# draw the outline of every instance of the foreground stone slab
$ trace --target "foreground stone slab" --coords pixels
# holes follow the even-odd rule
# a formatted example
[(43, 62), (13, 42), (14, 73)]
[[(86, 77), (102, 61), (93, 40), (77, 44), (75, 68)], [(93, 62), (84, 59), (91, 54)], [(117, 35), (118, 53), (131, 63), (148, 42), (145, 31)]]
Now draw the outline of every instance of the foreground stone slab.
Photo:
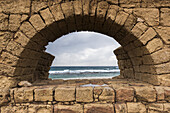
[[(31, 104), (33, 105), (29, 105), (28, 108), (28, 113), (53, 113), (53, 106), (51, 105), (37, 105)], [(27, 112), (23, 112), (21, 113), (25, 113)]]
[(53, 101), (53, 88), (49, 87), (45, 88), (36, 89), (34, 90), (35, 94), (35, 101)]
[(60, 88), (56, 88), (55, 91), (55, 100), (58, 101), (74, 101), (75, 99), (75, 87), (58, 87)]
[(78, 104), (74, 104), (76, 105), (54, 105), (54, 113), (83, 113), (83, 106)]
[(88, 104), (84, 105), (84, 113), (114, 113), (114, 109), (112, 104)]
[(127, 107), (125, 103), (116, 103), (115, 105), (115, 109), (116, 113), (127, 113)]
[(144, 86), (146, 87), (134, 87), (136, 92), (136, 97), (138, 101), (152, 102), (155, 102), (156, 100), (156, 91), (152, 88), (154, 87), (150, 87)]
[(99, 101), (108, 102), (115, 102), (115, 93), (113, 89), (109, 87), (104, 87), (102, 94), (99, 96)]
[(91, 87), (79, 87), (77, 88), (76, 89), (76, 101), (79, 102), (93, 102), (93, 88)]
[(26, 102), (33, 102), (33, 92), (34, 88), (23, 87), (23, 88), (14, 89), (14, 98), (15, 102), (19, 103)]
[(137, 103), (127, 103), (128, 113), (146, 113), (146, 109), (145, 105), (139, 102)]

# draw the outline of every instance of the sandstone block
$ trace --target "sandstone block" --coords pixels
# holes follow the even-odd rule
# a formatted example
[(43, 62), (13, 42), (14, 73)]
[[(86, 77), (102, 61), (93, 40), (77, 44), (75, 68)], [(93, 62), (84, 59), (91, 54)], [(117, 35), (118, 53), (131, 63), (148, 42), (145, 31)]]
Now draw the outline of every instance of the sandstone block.
[(157, 34), (154, 30), (155, 29), (150, 28), (139, 38), (139, 42), (140, 40), (144, 46), (149, 40), (150, 40), (154, 38)]
[(165, 42), (166, 44), (170, 44), (170, 27), (165, 27), (159, 26), (154, 28), (156, 29), (156, 30), (161, 37)]
[(42, 9), (47, 7), (48, 5), (47, 1), (32, 1), (32, 10), (31, 8), (32, 12), (32, 13), (36, 13)]
[(157, 93), (157, 100), (160, 101), (165, 99), (164, 91), (163, 87), (159, 86), (155, 87), (155, 89)]
[(74, 101), (75, 99), (75, 87), (58, 87), (60, 88), (56, 88), (55, 91), (55, 100), (58, 101)]
[(118, 0), (105, 0), (111, 4), (118, 4)]
[(52, 14), (51, 13), (49, 9), (50, 8), (47, 8), (41, 11), (40, 12), (41, 15), (45, 21), (45, 22), (47, 26), (51, 24), (55, 21)]
[(158, 65), (156, 65), (155, 68), (157, 74), (165, 74), (169, 72), (170, 66), (170, 62), (166, 63), (165, 63)]
[(154, 26), (159, 25), (159, 10), (156, 8), (134, 8), (133, 11), (134, 14), (144, 19), (150, 26)]
[(152, 103), (148, 105), (148, 108), (149, 112), (152, 112), (150, 113), (155, 112), (160, 112), (160, 113), (164, 111), (164, 107), (163, 103)]
[(28, 108), (25, 106), (14, 106), (8, 105), (10, 106), (5, 106), (1, 107), (1, 112), (4, 113), (27, 113), (28, 112)]
[[(30, 104), (28, 107), (28, 113), (53, 113), (53, 106), (51, 105), (43, 105), (39, 104), (39, 105), (34, 104)], [(24, 112), (23, 111), (23, 113), (24, 113)]]
[(8, 43), (11, 39), (13, 37), (13, 33), (7, 32), (0, 32), (0, 39), (1, 43), (0, 44), (0, 48), (5, 48), (6, 47)]
[(93, 88), (91, 87), (79, 87), (77, 88), (76, 89), (76, 101), (79, 102), (93, 102)]
[(17, 31), (18, 27), (19, 28), (21, 20), (21, 15), (17, 14), (19, 15), (10, 15), (9, 18), (9, 30), (13, 31)]
[(152, 102), (155, 102), (156, 100), (156, 91), (152, 88), (154, 87), (134, 87), (136, 92), (136, 97), (138, 101)]
[(9, 26), (8, 19), (8, 15), (6, 15), (2, 13), (0, 13), (0, 30), (8, 30), (8, 24)]
[(125, 8), (136, 7), (140, 7), (140, 0), (127, 0), (129, 1), (125, 0), (120, 0), (119, 2), (121, 7), (127, 7)]
[(115, 102), (115, 92), (112, 88), (108, 87), (104, 87), (102, 94), (99, 96), (99, 101), (110, 102)]
[(170, 26), (170, 9), (168, 8), (161, 8), (161, 18), (160, 23), (165, 26)]
[(30, 88), (25, 87), (21, 88), (15, 88), (14, 91), (14, 98), (16, 103), (29, 102), (33, 102), (33, 92), (34, 88)]
[(53, 88), (39, 88), (41, 89), (36, 89), (34, 90), (35, 94), (35, 101), (53, 101)]
[(167, 0), (163, 0), (159, 1), (155, 0), (142, 0), (141, 3), (142, 1), (141, 6), (144, 7), (155, 7), (168, 6), (170, 5), (170, 2)]
[(169, 112), (170, 110), (170, 103), (164, 103), (164, 110), (165, 112)]
[(154, 40), (149, 41), (147, 45), (146, 46), (146, 51), (145, 49), (144, 54), (147, 54), (152, 53), (162, 48), (163, 46), (163, 41), (162, 43), (161, 39), (157, 38), (152, 39)]
[(127, 105), (128, 113), (146, 113), (146, 106), (143, 104), (139, 102), (137, 103), (127, 103)]
[(69, 106), (71, 105), (54, 105), (54, 113), (83, 113), (83, 106), (78, 104), (74, 104), (74, 105)]
[(84, 113), (114, 113), (114, 109), (112, 104), (85, 104), (84, 107)]
[(33, 14), (29, 20), (34, 27), (37, 31), (40, 31), (45, 28), (46, 25), (45, 24), (41, 18), (40, 15), (36, 14), (34, 16)]
[(163, 85), (161, 86), (170, 86), (170, 74), (164, 74), (160, 76), (158, 76), (158, 80), (160, 83), (161, 84)]
[(170, 88), (168, 87), (166, 88), (164, 88), (165, 98), (166, 101), (170, 102)]
[(134, 97), (134, 90), (132, 88), (128, 87), (122, 87), (114, 89), (116, 90), (116, 101), (119, 102), (129, 102), (133, 101)]
[(127, 113), (127, 107), (125, 103), (116, 103), (115, 105), (115, 109), (116, 113)]

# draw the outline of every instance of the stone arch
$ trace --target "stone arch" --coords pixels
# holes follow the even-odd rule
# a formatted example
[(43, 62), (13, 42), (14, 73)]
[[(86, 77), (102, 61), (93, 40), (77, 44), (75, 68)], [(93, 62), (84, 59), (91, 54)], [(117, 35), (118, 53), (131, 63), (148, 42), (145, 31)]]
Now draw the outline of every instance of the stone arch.
[(37, 67), (40, 63), (39, 68), (48, 67), (49, 62), (42, 62), (41, 56), (45, 55), (44, 51), (47, 44), (55, 40), (61, 36), (69, 33), (75, 31), (86, 31), (86, 30), (90, 31), (99, 32), (112, 37), (123, 46), (116, 50), (115, 53), (119, 61), (119, 66), (121, 69), (121, 73), (124, 78), (131, 78), (136, 79), (150, 83), (156, 85), (169, 85), (168, 83), (169, 81), (165, 78), (169, 77), (168, 73), (169, 73), (168, 69), (170, 60), (168, 47), (163, 44), (164, 43), (161, 38), (154, 29), (155, 28), (149, 26), (144, 20), (137, 18), (134, 14), (125, 11), (121, 8), (116, 5), (111, 5), (110, 2), (105, 1), (91, 0), (78, 0), (76, 1), (62, 2), (58, 2), (51, 4), (47, 7), (43, 8), (37, 12), (33, 14), (27, 19), (23, 21), (20, 27), (1, 54), (1, 59), (3, 66), (2, 65), (3, 70), (1, 71), (2, 75), (10, 77), (15, 80), (25, 80), (34, 81), (41, 78), (34, 73), (38, 67)]

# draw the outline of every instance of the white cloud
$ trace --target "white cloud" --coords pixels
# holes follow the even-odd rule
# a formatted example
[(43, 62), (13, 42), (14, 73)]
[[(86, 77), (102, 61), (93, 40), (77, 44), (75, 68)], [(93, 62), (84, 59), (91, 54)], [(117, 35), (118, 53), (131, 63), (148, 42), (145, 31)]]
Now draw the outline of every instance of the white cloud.
[(54, 55), (55, 57), (55, 59), (52, 65), (59, 66), (106, 66), (117, 65), (117, 62), (116, 57), (112, 51), (120, 46), (116, 41), (109, 37), (98, 33), (86, 32), (79, 32), (77, 33), (72, 33), (68, 35), (64, 36), (47, 46), (47, 50), (46, 51)]

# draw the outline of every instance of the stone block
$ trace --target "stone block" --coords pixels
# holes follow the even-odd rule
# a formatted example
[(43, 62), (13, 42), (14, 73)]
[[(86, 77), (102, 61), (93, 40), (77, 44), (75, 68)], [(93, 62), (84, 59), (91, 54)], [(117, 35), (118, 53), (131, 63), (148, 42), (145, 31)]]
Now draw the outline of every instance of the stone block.
[(138, 101), (151, 102), (155, 102), (156, 100), (156, 91), (152, 88), (154, 87), (147, 87), (143, 86), (145, 87), (134, 87), (136, 94), (135, 92), (137, 100)]
[(30, 13), (31, 1), (29, 0), (24, 1), (22, 0), (9, 0), (7, 1), (0, 1), (1, 9), (2, 7), (3, 12), (8, 13), (16, 13), (20, 14), (25, 13), (29, 14)]
[[(43, 105), (39, 104), (39, 105), (34, 104), (30, 104), (29, 106), (28, 104), (28, 113), (53, 113), (53, 106), (51, 105)], [(24, 113), (26, 112), (21, 112)]]
[(170, 102), (170, 88), (168, 87), (166, 88), (164, 88), (165, 98), (166, 101), (169, 102)]
[(162, 41), (160, 40), (162, 39), (156, 38), (152, 39), (154, 40), (149, 41), (145, 47), (146, 47), (146, 51), (145, 49), (144, 54), (147, 54), (152, 53), (159, 50), (159, 49), (163, 48), (163, 44), (164, 45)]
[(134, 8), (133, 11), (133, 13), (139, 17), (143, 18), (150, 26), (154, 26), (159, 25), (159, 10), (156, 8)]
[(54, 105), (54, 113), (83, 113), (83, 106), (79, 104), (75, 104), (73, 105), (69, 106), (71, 105)]
[(169, 6), (170, 4), (169, 0), (160, 0), (162, 1), (158, 0), (160, 1), (154, 0), (142, 0), (141, 2), (141, 6), (144, 7), (162, 7)]
[(164, 74), (169, 73), (170, 66), (170, 62), (166, 63), (165, 63), (158, 65), (156, 65), (155, 68), (157, 74)]
[(121, 7), (131, 8), (132, 7), (140, 7), (140, 2), (142, 1), (138, 0), (127, 0), (129, 1), (125, 0), (120, 0), (119, 2)]
[(36, 13), (42, 9), (46, 8), (48, 6), (47, 1), (40, 1), (34, 0), (36, 1), (32, 1), (32, 8), (31, 6), (32, 13)]
[(113, 4), (118, 4), (118, 0), (106, 0), (108, 3)]
[(127, 112), (127, 107), (125, 103), (116, 103), (115, 105), (115, 109), (116, 113), (127, 113), (128, 111)]
[(30, 102), (33, 102), (33, 92), (34, 88), (28, 87), (25, 87), (21, 88), (15, 88), (14, 91), (14, 99), (16, 103)]
[(161, 84), (163, 85), (161, 86), (170, 86), (170, 74), (162, 74), (164, 75), (157, 76), (158, 80), (160, 83)]
[(139, 102), (135, 103), (127, 103), (127, 105), (128, 113), (146, 113), (147, 111), (146, 110), (146, 106), (143, 104)]
[(84, 113), (114, 113), (114, 109), (112, 104), (85, 104), (84, 107)]
[(155, 86), (155, 89), (157, 93), (157, 101), (161, 101), (165, 99), (164, 90), (162, 86)]
[(99, 97), (99, 101), (106, 102), (111, 102), (109, 103), (115, 102), (115, 92), (112, 88), (108, 87), (104, 87), (103, 91)]
[(50, 11), (49, 8), (47, 8), (41, 11), (40, 12), (41, 15), (45, 22), (47, 26), (51, 24), (55, 21), (53, 16)]
[(132, 102), (134, 99), (134, 90), (132, 88), (128, 87), (122, 87), (114, 89), (116, 90), (116, 101), (119, 102)]
[(170, 9), (168, 8), (161, 8), (161, 18), (160, 23), (165, 26), (170, 26)]
[(55, 100), (58, 101), (75, 101), (75, 87), (59, 87), (55, 89)]
[(91, 87), (77, 87), (76, 90), (76, 101), (79, 102), (93, 102), (93, 88)]
[(14, 106), (8, 105), (10, 106), (5, 106), (1, 107), (1, 113), (27, 113), (28, 111), (28, 110), (27, 106)]
[(144, 46), (149, 40), (150, 40), (154, 38), (157, 34), (153, 28), (149, 28), (139, 39), (139, 41), (141, 41)]
[(164, 107), (163, 103), (152, 103), (148, 105), (148, 109), (149, 113), (156, 112), (160, 113), (164, 111)]
[(17, 31), (20, 25), (21, 21), (21, 15), (19, 14), (15, 15), (11, 14), (9, 17), (9, 30), (13, 31)]
[(36, 14), (34, 15), (32, 15), (29, 20), (34, 27), (37, 31), (40, 31), (45, 28), (46, 25), (45, 24), (41, 18), (40, 15)]
[(170, 36), (169, 38), (170, 34), (170, 27), (165, 27), (159, 26), (154, 28), (156, 29), (156, 30), (161, 37), (164, 41), (166, 44), (170, 44)]
[(0, 42), (0, 48), (5, 48), (9, 42), (12, 38), (13, 37), (13, 33), (7, 32), (0, 32), (0, 40), (1, 44)]
[(8, 24), (9, 26), (8, 19), (10, 17), (7, 17), (9, 16), (2, 13), (0, 13), (0, 30), (8, 30)]
[(35, 96), (35, 101), (53, 101), (53, 88), (48, 87), (46, 88), (45, 86), (44, 88), (36, 89), (34, 90)]
[(170, 103), (164, 103), (164, 110), (165, 112), (169, 112), (170, 110)]

